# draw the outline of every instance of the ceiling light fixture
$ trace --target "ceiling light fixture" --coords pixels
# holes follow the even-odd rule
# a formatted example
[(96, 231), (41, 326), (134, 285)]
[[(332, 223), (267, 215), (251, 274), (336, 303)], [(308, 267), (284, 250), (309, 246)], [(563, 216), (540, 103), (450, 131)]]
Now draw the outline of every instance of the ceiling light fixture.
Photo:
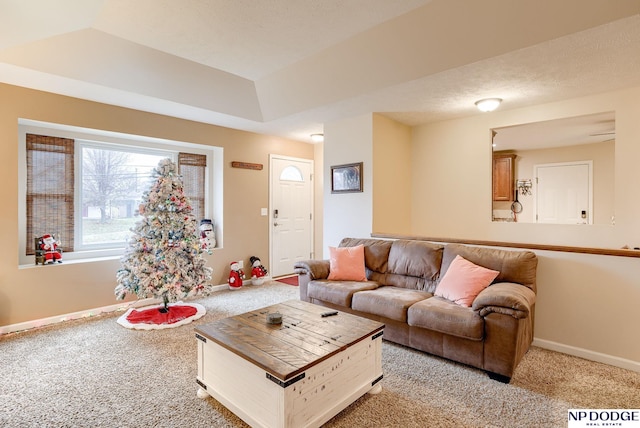
[(322, 134), (311, 134), (311, 140), (315, 143), (323, 142), (324, 140), (324, 135)]
[(476, 102), (475, 103), (475, 104), (480, 111), (486, 112), (490, 112), (494, 110), (499, 106), (502, 101), (502, 99), (498, 98), (489, 98), (487, 99), (483, 99)]

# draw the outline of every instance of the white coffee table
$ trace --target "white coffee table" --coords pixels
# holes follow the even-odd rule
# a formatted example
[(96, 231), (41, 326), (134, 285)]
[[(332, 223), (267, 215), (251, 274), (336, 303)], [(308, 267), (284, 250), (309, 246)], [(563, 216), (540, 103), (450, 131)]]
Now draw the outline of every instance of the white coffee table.
[[(343, 312), (327, 317), (320, 316), (331, 309), (297, 300), (292, 300), (201, 326), (195, 329), (198, 346), (198, 396), (202, 398), (212, 396), (252, 427), (318, 427), (333, 417), (365, 393), (377, 393), (381, 391), (382, 370), (381, 353), (384, 324)], [(281, 313), (284, 321), (279, 325), (267, 324), (267, 313)]]

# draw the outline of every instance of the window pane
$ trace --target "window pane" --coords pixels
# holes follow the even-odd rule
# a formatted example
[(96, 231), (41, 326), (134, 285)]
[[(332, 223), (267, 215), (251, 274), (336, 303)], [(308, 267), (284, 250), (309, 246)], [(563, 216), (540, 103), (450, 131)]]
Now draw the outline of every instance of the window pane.
[(82, 208), (81, 243), (86, 246), (124, 244), (130, 234), (130, 229), (138, 219), (138, 207), (142, 200), (142, 194), (149, 189), (152, 182), (151, 172), (166, 155), (138, 153), (91, 147), (82, 147), (82, 188), (81, 192)]
[(304, 181), (303, 176), (301, 172), (297, 167), (292, 166), (288, 166), (283, 169), (283, 170), (280, 176), (280, 180), (285, 181), (297, 181), (301, 182)]

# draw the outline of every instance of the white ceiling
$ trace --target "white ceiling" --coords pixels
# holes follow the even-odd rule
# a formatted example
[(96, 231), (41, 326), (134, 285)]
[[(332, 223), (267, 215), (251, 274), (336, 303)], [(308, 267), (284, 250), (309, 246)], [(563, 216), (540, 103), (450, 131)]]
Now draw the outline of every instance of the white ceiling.
[(495, 151), (512, 150), (531, 150), (587, 144), (601, 143), (615, 140), (615, 112), (604, 112), (595, 114), (522, 124), (494, 129), (493, 145)]
[(502, 109), (511, 109), (640, 85), (640, 0), (395, 0), (0, 0), (0, 82), (6, 83), (203, 122), (310, 142), (310, 133), (322, 132), (324, 122), (377, 111), (408, 125), (412, 125), (478, 114), (473, 102), (484, 97), (503, 97)]

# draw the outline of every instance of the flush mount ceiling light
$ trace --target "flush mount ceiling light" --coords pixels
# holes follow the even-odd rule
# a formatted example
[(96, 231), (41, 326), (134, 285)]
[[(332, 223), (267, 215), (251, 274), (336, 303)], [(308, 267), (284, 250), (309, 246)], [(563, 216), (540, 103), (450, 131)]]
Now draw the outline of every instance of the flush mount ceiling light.
[(315, 143), (323, 142), (324, 140), (324, 135), (322, 134), (311, 134), (311, 140)]
[(489, 112), (494, 110), (499, 106), (502, 101), (502, 99), (498, 98), (490, 98), (486, 99), (483, 99), (476, 102), (475, 104), (479, 110), (485, 112)]

